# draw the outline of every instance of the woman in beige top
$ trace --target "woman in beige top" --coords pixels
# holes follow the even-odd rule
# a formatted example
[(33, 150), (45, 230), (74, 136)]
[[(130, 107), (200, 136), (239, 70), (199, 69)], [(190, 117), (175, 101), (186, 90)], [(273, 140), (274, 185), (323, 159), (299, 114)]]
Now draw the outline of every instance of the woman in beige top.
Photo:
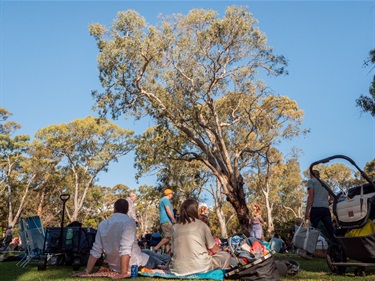
[[(198, 207), (198, 203), (196, 200), (188, 199), (182, 203), (180, 210), (180, 218), (178, 222), (173, 225), (171, 234), (172, 238), (172, 256), (169, 268), (172, 273), (178, 276), (183, 276), (198, 273), (204, 273), (216, 269), (225, 269), (229, 264), (230, 254), (220, 250), (213, 237), (209, 228), (204, 222), (199, 219)], [(212, 255), (209, 254), (209, 249), (212, 253)]]

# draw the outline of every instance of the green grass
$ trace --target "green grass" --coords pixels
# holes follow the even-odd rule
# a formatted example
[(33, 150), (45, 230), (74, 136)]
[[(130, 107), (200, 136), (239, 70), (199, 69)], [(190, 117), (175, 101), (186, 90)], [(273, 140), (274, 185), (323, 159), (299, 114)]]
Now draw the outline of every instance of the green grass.
[[(38, 271), (36, 262), (32, 262), (25, 268), (21, 268), (15, 265), (17, 261), (4, 261), (0, 263), (0, 281), (27, 281), (68, 280), (96, 281), (99, 280), (113, 280), (108, 278), (80, 278), (71, 276), (74, 272), (71, 266), (47, 266), (46, 271)], [(295, 259), (300, 265), (301, 270), (295, 277), (282, 277), (281, 281), (294, 280), (314, 281), (319, 280), (348, 281), (353, 279), (362, 281), (367, 280), (375, 280), (375, 262), (373, 267), (368, 267), (365, 269), (366, 277), (359, 277), (354, 274), (355, 267), (348, 267), (345, 274), (341, 276), (332, 273), (328, 268), (325, 259), (321, 259), (315, 258), (311, 260), (304, 260), (293, 254), (278, 254), (276, 257), (277, 260), (286, 259)], [(166, 279), (142, 277), (138, 277), (136, 281), (165, 281)]]

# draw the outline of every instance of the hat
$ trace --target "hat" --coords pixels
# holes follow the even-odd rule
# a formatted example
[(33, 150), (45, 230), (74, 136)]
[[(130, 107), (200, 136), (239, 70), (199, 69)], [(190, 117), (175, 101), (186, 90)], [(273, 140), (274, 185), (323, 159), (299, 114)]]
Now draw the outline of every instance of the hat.
[(164, 195), (166, 195), (173, 194), (173, 191), (171, 189), (167, 189), (164, 191)]

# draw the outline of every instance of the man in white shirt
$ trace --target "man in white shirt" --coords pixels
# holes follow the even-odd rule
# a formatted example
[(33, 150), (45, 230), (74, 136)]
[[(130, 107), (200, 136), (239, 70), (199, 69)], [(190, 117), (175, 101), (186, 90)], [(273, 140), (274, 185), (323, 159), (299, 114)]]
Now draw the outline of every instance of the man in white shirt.
[(91, 274), (97, 260), (101, 257), (102, 253), (106, 253), (106, 259), (111, 270), (120, 273), (113, 276), (112, 279), (118, 279), (130, 277), (130, 266), (136, 264), (141, 267), (155, 268), (164, 263), (162, 260), (158, 260), (142, 252), (141, 251), (137, 243), (136, 236), (136, 224), (134, 220), (126, 215), (128, 211), (128, 203), (126, 199), (118, 199), (114, 205), (114, 214), (108, 219), (101, 222), (98, 227), (94, 244), (90, 252), (90, 256), (85, 271), (76, 274), (76, 276), (82, 276)]
[(128, 203), (126, 199), (118, 199), (114, 205), (114, 213), (110, 218), (99, 223), (94, 244), (90, 252), (90, 256), (86, 268), (84, 272), (77, 273), (76, 276), (83, 276), (91, 273), (95, 265), (97, 260), (101, 257), (102, 253), (106, 253), (106, 258), (108, 262), (108, 266), (115, 272), (119, 272), (120, 273), (112, 278), (117, 279), (130, 277), (130, 270), (129, 266), (132, 248), (136, 235), (136, 225), (135, 221), (127, 216), (128, 208)]

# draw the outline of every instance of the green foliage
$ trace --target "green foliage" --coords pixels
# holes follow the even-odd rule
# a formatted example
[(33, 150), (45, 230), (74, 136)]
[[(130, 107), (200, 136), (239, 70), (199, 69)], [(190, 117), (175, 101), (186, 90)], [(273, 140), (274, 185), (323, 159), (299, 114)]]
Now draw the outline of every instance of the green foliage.
[(176, 14), (162, 18), (157, 26), (146, 25), (146, 20), (133, 10), (118, 13), (109, 31), (100, 24), (90, 25), (90, 32), (97, 41), (99, 50), (98, 65), (100, 72), (100, 80), (104, 89), (104, 93), (92, 92), (96, 102), (95, 106), (102, 117), (110, 113), (114, 119), (122, 114), (134, 116), (138, 119), (147, 114), (155, 122), (156, 127), (146, 131), (140, 140), (137, 152), (137, 163), (140, 173), (152, 171), (161, 171), (159, 175), (162, 182), (170, 181), (175, 175), (166, 173), (164, 168), (180, 167), (169, 160), (189, 162), (196, 166), (196, 173), (206, 170), (219, 181), (225, 194), (237, 213), (241, 226), (246, 227), (249, 219), (243, 188), (242, 170), (246, 168), (252, 158), (285, 138), (293, 138), (301, 133), (300, 126), (303, 114), (295, 102), (286, 97), (276, 96), (270, 91), (260, 77), (266, 75), (275, 76), (285, 73), (286, 59), (282, 56), (275, 55), (271, 47), (266, 44), (266, 37), (256, 25), (256, 20), (246, 7), (228, 6), (224, 15), (221, 19), (215, 11), (199, 9), (192, 10), (186, 15)]
[(3, 108), (0, 108), (0, 114), (4, 122), (0, 127), (0, 174), (2, 175), (0, 181), (0, 200), (2, 207), (0, 208), (1, 212), (0, 218), (5, 221), (7, 217), (7, 222), (3, 225), (14, 225), (17, 221), (23, 209), (28, 193), (32, 178), (27, 172), (28, 160), (25, 155), (28, 151), (30, 138), (28, 135), (15, 135), (15, 133), (21, 126), (14, 122), (6, 121), (10, 115), (12, 114)]
[(156, 189), (153, 186), (143, 185), (138, 188), (136, 204), (136, 209), (139, 215), (140, 227), (140, 233), (137, 234), (141, 235), (147, 231), (151, 233), (154, 228), (159, 228), (160, 224), (159, 223), (159, 213), (158, 206), (159, 202), (163, 195)]
[[(355, 186), (358, 181), (354, 170), (345, 164), (339, 163), (336, 163), (328, 165), (319, 165), (313, 168), (319, 170), (321, 179), (325, 181), (336, 194), (342, 191), (346, 193), (351, 187)], [(308, 169), (304, 171), (304, 176), (308, 179), (310, 173)]]
[[(370, 113), (374, 118), (375, 116), (375, 74), (374, 76), (370, 86), (369, 91), (370, 96), (361, 95), (356, 101), (357, 106), (361, 108), (363, 112), (365, 112)], [(371, 63), (373, 65), (375, 65), (375, 49), (374, 49), (369, 52), (369, 58), (365, 61), (365, 65), (367, 66)], [(371, 70), (373, 70), (375, 66), (373, 66)]]
[(96, 178), (100, 172), (106, 172), (109, 164), (113, 161), (117, 161), (118, 157), (123, 156), (133, 149), (134, 145), (132, 137), (133, 132), (122, 128), (108, 120), (89, 117), (82, 119), (77, 119), (71, 122), (57, 125), (52, 125), (42, 129), (36, 133), (36, 145), (42, 146), (50, 152), (49, 157), (55, 159), (60, 171), (66, 173), (66, 176), (70, 181), (67, 186), (61, 189), (61, 192), (72, 194), (72, 200), (68, 202), (67, 214), (71, 222), (77, 220), (84, 203), (89, 188), (93, 186)]
[(367, 163), (366, 162), (366, 167), (365, 165), (364, 171), (371, 180), (375, 181), (375, 157), (374, 159)]

